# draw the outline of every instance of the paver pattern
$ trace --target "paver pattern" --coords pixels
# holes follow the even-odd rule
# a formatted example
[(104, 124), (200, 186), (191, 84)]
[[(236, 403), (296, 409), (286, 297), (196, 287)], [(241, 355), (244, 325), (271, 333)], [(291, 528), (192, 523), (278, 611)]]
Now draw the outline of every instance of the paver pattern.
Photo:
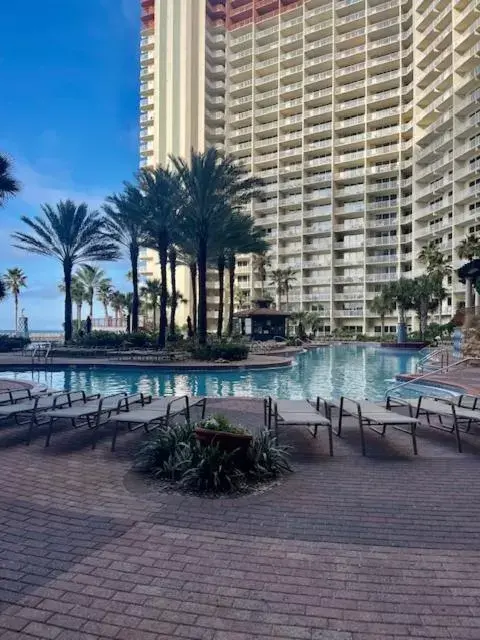
[[(3, 428), (0, 434), (0, 639), (117, 640), (395, 640), (417, 638), (480, 639), (480, 485), (478, 481), (480, 438), (474, 434), (465, 437), (465, 454), (457, 454), (453, 437), (425, 428), (420, 430), (418, 458), (412, 456), (410, 438), (392, 430), (383, 440), (375, 433), (367, 434), (368, 458), (361, 458), (357, 429), (351, 424), (342, 440), (335, 439), (335, 458), (328, 458), (325, 432), (316, 441), (304, 430), (282, 431), (282, 441), (291, 443), (294, 474), (265, 491), (237, 498), (207, 499), (165, 492), (130, 471), (132, 453), (140, 436), (121, 435), (117, 453), (110, 454), (108, 437), (92, 453), (84, 432), (67, 429), (54, 435), (50, 449), (44, 449), (41, 429), (31, 447), (22, 444), (23, 427)], [(262, 408), (259, 400), (213, 400), (211, 406), (252, 427), (261, 426)]]

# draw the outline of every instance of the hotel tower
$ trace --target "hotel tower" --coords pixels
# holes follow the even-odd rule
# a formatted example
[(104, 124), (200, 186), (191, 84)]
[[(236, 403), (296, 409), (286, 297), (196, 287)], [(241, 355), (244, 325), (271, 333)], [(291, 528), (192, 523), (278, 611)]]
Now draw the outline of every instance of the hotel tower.
[[(331, 329), (345, 327), (359, 332), (378, 333), (381, 324), (368, 305), (387, 281), (420, 274), (422, 267), (417, 258), (422, 246), (432, 241), (458, 266), (456, 247), (465, 235), (480, 228), (480, 1), (469, 0), (142, 0), (140, 153), (142, 166), (166, 162), (170, 153), (187, 156), (191, 147), (202, 149), (212, 144), (230, 153), (266, 182), (266, 201), (254, 203), (251, 213), (265, 230), (271, 245), (271, 269), (291, 267), (297, 273), (289, 298), (290, 310), (318, 311)], [(261, 284), (247, 256), (238, 262), (238, 284), (252, 299), (259, 295)], [(449, 294), (442, 311), (446, 320), (464, 296), (464, 287), (453, 277), (444, 282)], [(153, 276), (156, 268), (150, 252), (143, 253), (142, 273)], [(393, 328), (396, 319), (392, 316), (386, 323)], [(211, 297), (211, 317), (216, 301)]]

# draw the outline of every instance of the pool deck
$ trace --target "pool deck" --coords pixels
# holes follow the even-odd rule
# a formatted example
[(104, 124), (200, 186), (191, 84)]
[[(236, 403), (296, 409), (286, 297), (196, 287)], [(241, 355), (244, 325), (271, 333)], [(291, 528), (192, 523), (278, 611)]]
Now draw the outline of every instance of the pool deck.
[[(429, 384), (450, 387), (461, 393), (465, 393), (480, 396), (480, 367), (469, 367), (467, 368), (451, 370), (440, 374), (431, 374), (426, 378), (419, 380), (419, 384), (423, 383), (427, 385)], [(399, 383), (403, 381), (414, 381), (421, 377), (417, 375), (405, 374), (397, 376)]]
[[(291, 446), (294, 474), (262, 492), (236, 498), (208, 499), (162, 491), (129, 470), (141, 434), (120, 434), (116, 454), (110, 454), (108, 432), (93, 452), (85, 431), (59, 427), (48, 450), (44, 448), (45, 428), (40, 427), (30, 448), (23, 443), (25, 426), (2, 427), (0, 434), (0, 640), (377, 640), (404, 640), (411, 638), (478, 640), (480, 636), (480, 483), (475, 482), (480, 463), (480, 430), (464, 436), (464, 454), (457, 454), (453, 437), (425, 427), (419, 428), (419, 456), (412, 456), (409, 436), (390, 430), (385, 438), (366, 431), (368, 458), (360, 456), (358, 427), (346, 420), (343, 439), (334, 438), (335, 456), (328, 458), (326, 436), (322, 430), (315, 441), (305, 429), (282, 429), (280, 441)], [(260, 400), (235, 398), (210, 400), (210, 408), (254, 429), (262, 427), (262, 404)]]

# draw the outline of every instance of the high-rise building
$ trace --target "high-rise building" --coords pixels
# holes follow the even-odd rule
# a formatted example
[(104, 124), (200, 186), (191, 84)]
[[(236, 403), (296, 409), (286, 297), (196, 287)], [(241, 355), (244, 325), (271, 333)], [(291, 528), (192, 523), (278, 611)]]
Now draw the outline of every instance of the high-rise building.
[[(380, 330), (379, 320), (368, 307), (385, 282), (422, 271), (417, 257), (422, 246), (433, 240), (457, 267), (456, 245), (475, 226), (480, 207), (480, 2), (469, 0), (142, 0), (144, 28), (142, 36), (141, 154), (143, 163), (164, 162), (170, 152), (187, 155), (189, 148), (216, 144), (235, 156), (266, 182), (267, 201), (254, 203), (252, 213), (271, 241), (271, 269), (292, 267), (296, 276), (289, 294), (289, 309), (318, 311), (327, 326), (371, 333)], [(252, 297), (259, 295), (262, 285), (248, 258), (238, 261), (238, 285)], [(463, 298), (464, 289), (454, 276), (446, 283), (449, 295), (442, 308), (446, 318)]]

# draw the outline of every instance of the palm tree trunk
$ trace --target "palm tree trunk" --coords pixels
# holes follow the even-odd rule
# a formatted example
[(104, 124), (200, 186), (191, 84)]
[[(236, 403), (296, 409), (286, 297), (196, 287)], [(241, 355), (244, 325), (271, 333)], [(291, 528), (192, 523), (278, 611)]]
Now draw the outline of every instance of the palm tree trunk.
[(14, 294), (15, 314), (15, 324), (14, 328), (16, 332), (18, 329), (18, 293), (16, 293)]
[(158, 344), (159, 348), (165, 348), (166, 341), (167, 319), (167, 304), (168, 300), (167, 277), (167, 264), (168, 256), (166, 247), (160, 247), (159, 254), (160, 261), (161, 283), (160, 306), (160, 316), (159, 327)]
[(130, 250), (131, 267), (132, 279), (132, 288), (133, 292), (132, 303), (132, 311), (131, 316), (132, 332), (138, 332), (139, 308), (138, 276), (138, 263), (139, 251), (138, 247), (131, 247)]
[(200, 344), (205, 344), (207, 339), (207, 248), (206, 243), (202, 242), (198, 254), (198, 319), (198, 335)]
[(173, 336), (175, 333), (175, 318), (177, 306), (176, 276), (176, 251), (174, 247), (171, 247), (169, 253), (170, 270), (171, 284), (171, 296), (170, 319), (170, 334)]
[(233, 333), (233, 325), (234, 303), (235, 274), (235, 260), (234, 258), (230, 261), (228, 269), (229, 289), (229, 309), (227, 331), (228, 336), (231, 336)]
[(82, 303), (77, 303), (77, 317), (76, 321), (77, 325), (77, 331), (79, 331), (81, 327), (81, 317), (82, 307)]
[(89, 301), (89, 311), (90, 319), (93, 320), (93, 296), (92, 296)]
[(189, 266), (190, 272), (191, 283), (192, 293), (192, 327), (195, 336), (197, 332), (197, 307), (198, 303), (197, 298), (197, 266), (196, 262), (191, 262)]
[(385, 321), (385, 317), (383, 314), (381, 317), (380, 315), (381, 327), (381, 339), (385, 338), (384, 337)]
[(108, 307), (107, 303), (104, 303), (104, 305), (105, 319), (109, 320), (108, 319)]
[(72, 337), (72, 307), (71, 290), (72, 268), (71, 261), (64, 261), (63, 263), (65, 291), (64, 312), (64, 336), (65, 342), (70, 342)]
[(153, 306), (153, 323), (154, 329), (156, 328), (157, 324), (157, 314), (158, 300), (155, 300)]
[(224, 284), (225, 260), (224, 256), (220, 256), (217, 263), (219, 286), (219, 300), (218, 307), (217, 330), (217, 337), (221, 339), (223, 327), (224, 309)]

